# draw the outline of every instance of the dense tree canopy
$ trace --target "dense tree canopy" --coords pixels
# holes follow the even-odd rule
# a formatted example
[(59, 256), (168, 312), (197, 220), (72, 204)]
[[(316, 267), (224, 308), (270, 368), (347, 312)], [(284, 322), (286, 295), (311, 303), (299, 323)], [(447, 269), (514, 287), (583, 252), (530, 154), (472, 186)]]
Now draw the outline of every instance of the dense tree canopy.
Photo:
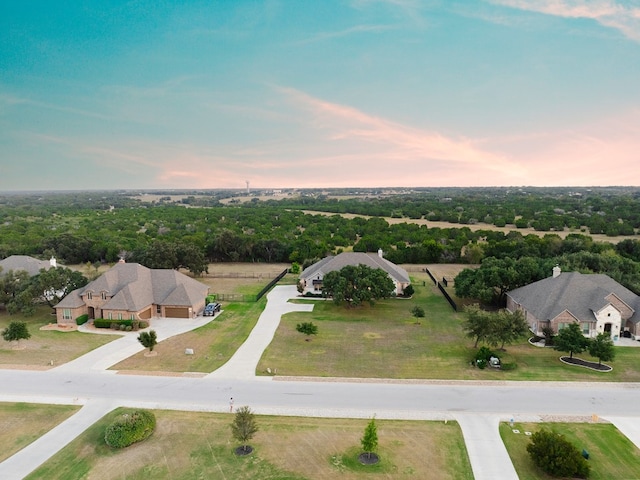
[(394, 293), (395, 286), (393, 281), (386, 272), (380, 269), (374, 269), (364, 265), (353, 266), (349, 265), (338, 271), (328, 272), (323, 279), (323, 287), (322, 291), (324, 296), (331, 297), (336, 304), (346, 303), (347, 306), (356, 306), (368, 301), (372, 306), (376, 300), (390, 297)]
[(589, 344), (589, 340), (583, 334), (580, 328), (580, 325), (576, 323), (571, 323), (564, 328), (562, 328), (554, 338), (554, 348), (559, 351), (570, 353), (570, 357), (571, 359), (574, 353), (579, 354), (586, 350)]

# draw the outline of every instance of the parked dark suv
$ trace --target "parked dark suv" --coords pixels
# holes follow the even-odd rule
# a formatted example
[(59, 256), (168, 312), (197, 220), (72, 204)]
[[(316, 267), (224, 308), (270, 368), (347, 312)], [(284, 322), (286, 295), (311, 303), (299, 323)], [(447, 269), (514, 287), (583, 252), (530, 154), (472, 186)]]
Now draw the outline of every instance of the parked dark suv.
[(203, 312), (203, 316), (214, 316), (216, 312), (219, 312), (221, 307), (219, 303), (210, 303), (206, 305)]

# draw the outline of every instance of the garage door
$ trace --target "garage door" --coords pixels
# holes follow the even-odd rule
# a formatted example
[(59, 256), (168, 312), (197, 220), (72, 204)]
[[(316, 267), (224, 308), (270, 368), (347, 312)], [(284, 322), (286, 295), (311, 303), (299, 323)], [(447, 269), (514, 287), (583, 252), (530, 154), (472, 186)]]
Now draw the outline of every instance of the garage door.
[(189, 318), (189, 309), (185, 307), (165, 307), (165, 317), (182, 318)]

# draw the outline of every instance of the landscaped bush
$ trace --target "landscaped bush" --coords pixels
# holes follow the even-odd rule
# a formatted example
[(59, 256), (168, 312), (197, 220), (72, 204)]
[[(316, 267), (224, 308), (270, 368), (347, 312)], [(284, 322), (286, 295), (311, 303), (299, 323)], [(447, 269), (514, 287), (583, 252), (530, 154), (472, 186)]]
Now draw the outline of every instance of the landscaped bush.
[(323, 298), (323, 295), (320, 293), (307, 292), (303, 295), (306, 297), (317, 298)]
[(517, 364), (514, 362), (509, 362), (507, 363), (501, 363), (500, 368), (504, 371), (511, 371), (516, 369), (517, 368)]
[(76, 318), (76, 324), (79, 326), (84, 324), (88, 321), (89, 317), (88, 314), (83, 314)]
[(155, 415), (151, 411), (145, 410), (137, 410), (132, 412), (123, 414), (117, 417), (107, 428), (105, 434), (105, 442), (110, 446), (114, 448), (123, 448), (146, 439), (153, 433), (156, 425)]
[(550, 475), (557, 477), (569, 477), (588, 478), (590, 471), (590, 467), (587, 462), (578, 449), (561, 434), (543, 429), (531, 435), (531, 443), (527, 446), (527, 450), (533, 462), (541, 469)]
[[(133, 322), (132, 320), (122, 320), (104, 319), (100, 318), (94, 320), (94, 326), (97, 328), (110, 328), (114, 329), (119, 330), (121, 325), (132, 326)], [(147, 328), (141, 326), (145, 322), (140, 322), (140, 328)]]
[(149, 322), (145, 321), (140, 321), (139, 323), (139, 327), (140, 329), (144, 329), (149, 327)]

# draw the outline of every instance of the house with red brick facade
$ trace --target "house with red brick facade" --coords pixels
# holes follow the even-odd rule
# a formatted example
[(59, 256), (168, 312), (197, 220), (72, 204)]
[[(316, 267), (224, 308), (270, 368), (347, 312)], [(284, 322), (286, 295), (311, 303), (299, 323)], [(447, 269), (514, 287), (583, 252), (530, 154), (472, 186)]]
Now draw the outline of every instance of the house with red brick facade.
[(95, 280), (85, 286), (70, 293), (55, 306), (58, 324), (75, 323), (75, 319), (86, 313), (90, 319), (100, 318), (116, 320), (148, 320), (155, 317), (194, 318), (204, 307), (208, 290), (207, 286), (177, 271), (170, 269), (150, 269), (136, 263), (125, 263), (121, 261)]
[(613, 340), (618, 340), (621, 336), (634, 338), (640, 335), (640, 297), (605, 274), (582, 274), (578, 272), (561, 272), (560, 267), (555, 267), (552, 276), (514, 290), (507, 293), (507, 310), (514, 312), (518, 310), (523, 312), (532, 332), (541, 336), (543, 327), (550, 327), (555, 333), (572, 323), (577, 323), (586, 337), (594, 337), (600, 333), (609, 333)]

